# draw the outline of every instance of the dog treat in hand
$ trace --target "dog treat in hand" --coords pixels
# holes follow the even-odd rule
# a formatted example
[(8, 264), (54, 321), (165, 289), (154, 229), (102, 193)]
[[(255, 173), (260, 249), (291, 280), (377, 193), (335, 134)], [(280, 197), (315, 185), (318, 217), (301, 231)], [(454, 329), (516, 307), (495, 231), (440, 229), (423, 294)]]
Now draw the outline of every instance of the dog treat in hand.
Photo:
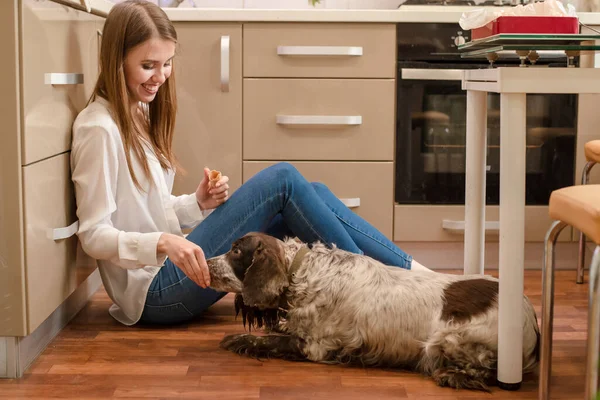
[(211, 188), (215, 187), (217, 183), (218, 183), (222, 176), (221, 172), (216, 170), (211, 170), (209, 174), (209, 188)]

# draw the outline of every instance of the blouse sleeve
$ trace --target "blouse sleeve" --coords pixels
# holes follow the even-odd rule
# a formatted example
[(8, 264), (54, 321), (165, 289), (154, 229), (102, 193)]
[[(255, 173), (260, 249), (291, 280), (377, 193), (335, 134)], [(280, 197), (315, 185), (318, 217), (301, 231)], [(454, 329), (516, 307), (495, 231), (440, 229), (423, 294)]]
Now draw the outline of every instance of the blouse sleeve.
[(178, 196), (171, 195), (172, 206), (178, 218), (181, 228), (193, 228), (199, 224), (205, 218), (209, 215), (212, 210), (201, 210), (198, 204), (195, 193), (190, 194), (186, 194)]

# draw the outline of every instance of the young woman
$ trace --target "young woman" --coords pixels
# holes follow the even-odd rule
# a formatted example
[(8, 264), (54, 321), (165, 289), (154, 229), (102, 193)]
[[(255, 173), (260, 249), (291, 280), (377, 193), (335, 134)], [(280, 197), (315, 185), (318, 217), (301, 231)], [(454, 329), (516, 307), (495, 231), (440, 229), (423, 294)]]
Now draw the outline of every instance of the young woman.
[[(262, 231), (278, 237), (295, 236), (308, 243), (318, 240), (352, 252), (366, 254), (387, 264), (409, 269), (423, 268), (373, 227), (347, 208), (322, 184), (307, 182), (291, 164), (281, 163), (260, 172), (228, 198), (228, 178), (224, 175), (215, 187), (209, 187), (208, 167), (195, 193), (179, 196), (170, 195), (177, 163), (172, 148), (176, 110), (176, 101), (173, 65), (177, 42), (176, 31), (163, 10), (148, 1), (133, 0), (115, 4), (106, 20), (103, 33), (100, 74), (90, 103), (78, 116), (73, 127), (72, 172), (80, 224), (78, 235), (84, 250), (97, 260), (105, 289), (114, 303), (110, 310), (111, 315), (126, 326), (140, 321), (151, 323), (178, 323), (198, 315), (224, 295), (211, 289), (206, 259), (227, 252), (233, 241), (251, 231)], [(181, 228), (194, 228), (185, 239)]]

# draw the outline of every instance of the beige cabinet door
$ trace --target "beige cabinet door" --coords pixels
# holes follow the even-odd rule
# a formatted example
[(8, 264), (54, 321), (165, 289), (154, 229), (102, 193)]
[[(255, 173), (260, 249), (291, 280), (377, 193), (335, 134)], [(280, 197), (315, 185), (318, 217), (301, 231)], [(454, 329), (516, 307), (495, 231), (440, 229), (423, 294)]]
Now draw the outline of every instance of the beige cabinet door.
[[(0, 6), (0, 34), (3, 52), (6, 58), (0, 67), (2, 78), (0, 82), (0, 121), (2, 121), (2, 131), (0, 135), (0, 337), (25, 336), (26, 330), (25, 312), (26, 302), (23, 284), (26, 275), (23, 263), (23, 231), (21, 209), (22, 188), (21, 183), (21, 154), (19, 150), (21, 137), (20, 127), (21, 117), (21, 104), (18, 94), (20, 90), (19, 76), (21, 67), (19, 62), (18, 19), (20, 3), (13, 1), (1, 1)], [(0, 344), (0, 375), (5, 364), (5, 351)]]
[(77, 227), (75, 200), (72, 182), (70, 178), (70, 151), (63, 154), (23, 167), (23, 205), (25, 236), (26, 292), (27, 299), (28, 333), (33, 332), (75, 289), (80, 281), (77, 274), (89, 274), (91, 270), (77, 271), (77, 238), (75, 234)]
[(243, 147), (245, 160), (297, 160), (392, 161), (394, 156), (395, 114), (395, 84), (393, 79), (244, 79), (244, 130)]
[(23, 114), (22, 165), (27, 165), (69, 150), (71, 146), (71, 132), (72, 124), (79, 111), (84, 108), (92, 92), (98, 72), (98, 60), (96, 24), (100, 17), (49, 1), (24, 0), (22, 4), (21, 23), (22, 96)]
[(174, 151), (186, 174), (177, 174), (174, 186), (174, 194), (190, 193), (194, 191), (201, 180), (204, 166), (219, 170), (230, 178), (231, 193), (240, 186), (242, 181), (242, 51), (241, 24), (180, 22), (175, 24), (177, 30), (179, 43), (174, 64), (174, 74), (177, 86), (178, 114), (174, 144)]
[[(458, 205), (404, 205), (394, 204), (394, 241), (403, 242), (453, 242), (464, 241), (465, 217), (465, 207)], [(548, 206), (526, 206), (524, 223), (525, 229), (525, 242), (543, 242), (547, 231), (552, 222), (548, 214)], [(499, 206), (486, 206), (485, 214), (486, 220), (486, 242), (499, 242)], [(566, 227), (557, 239), (562, 242), (571, 240), (571, 227)]]
[(396, 74), (396, 26), (391, 24), (347, 23), (292, 23), (288, 22), (276, 23), (267, 23), (253, 22), (244, 24), (244, 76), (260, 78), (286, 77), (295, 78), (394, 78)]
[[(393, 162), (330, 162), (308, 161), (295, 161), (291, 162), (306, 179), (312, 182), (322, 182), (349, 208), (371, 224), (388, 238), (392, 240), (393, 202)], [(244, 161), (244, 181), (248, 180), (258, 172), (276, 163), (273, 162)]]

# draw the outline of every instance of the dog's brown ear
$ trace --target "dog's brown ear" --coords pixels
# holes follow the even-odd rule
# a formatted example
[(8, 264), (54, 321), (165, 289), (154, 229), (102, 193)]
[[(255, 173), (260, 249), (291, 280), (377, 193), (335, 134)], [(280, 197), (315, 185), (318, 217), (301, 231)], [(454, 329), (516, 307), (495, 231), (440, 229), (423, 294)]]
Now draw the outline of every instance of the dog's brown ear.
[(242, 294), (246, 305), (262, 309), (278, 307), (279, 297), (287, 286), (289, 282), (284, 267), (284, 257), (283, 253), (279, 247), (265, 245), (261, 240), (254, 252), (252, 265), (248, 268), (244, 276)]

